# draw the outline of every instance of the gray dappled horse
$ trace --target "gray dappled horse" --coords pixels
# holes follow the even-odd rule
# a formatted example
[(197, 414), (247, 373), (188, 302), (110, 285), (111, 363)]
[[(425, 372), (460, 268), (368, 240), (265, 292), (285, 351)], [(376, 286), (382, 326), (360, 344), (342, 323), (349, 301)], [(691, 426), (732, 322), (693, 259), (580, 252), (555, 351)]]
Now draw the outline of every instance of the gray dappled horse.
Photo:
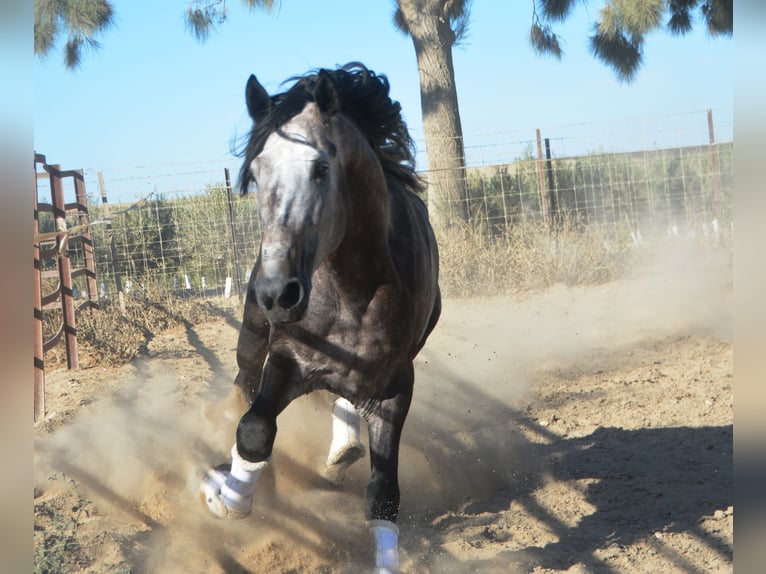
[(246, 104), (253, 122), (239, 179), (243, 195), (253, 184), (259, 205), (262, 237), (260, 251), (250, 278), (237, 352), (239, 371), (235, 381), (251, 405), (238, 424), (231, 463), (209, 471), (201, 486), (208, 506), (218, 517), (235, 518), (249, 515), (258, 476), (269, 461), (277, 430), (276, 417), (293, 399), (317, 389), (327, 389), (339, 397), (333, 409), (333, 439), (324, 474), (331, 482), (342, 483), (347, 467), (364, 454), (359, 437), (360, 413), (368, 425), (371, 476), (365, 492), (365, 513), (376, 543), (376, 573), (399, 571), (397, 517), (399, 512), (398, 459), (400, 436), (412, 397), (414, 377), (413, 361), (439, 318), (441, 306), (438, 279), (438, 250), (423, 201), (416, 195), (423, 187), (414, 170), (413, 146), (398, 104), (390, 99), (388, 80), (355, 62), (334, 70), (322, 70), (297, 78), (287, 91), (270, 97), (253, 75), (246, 86)]

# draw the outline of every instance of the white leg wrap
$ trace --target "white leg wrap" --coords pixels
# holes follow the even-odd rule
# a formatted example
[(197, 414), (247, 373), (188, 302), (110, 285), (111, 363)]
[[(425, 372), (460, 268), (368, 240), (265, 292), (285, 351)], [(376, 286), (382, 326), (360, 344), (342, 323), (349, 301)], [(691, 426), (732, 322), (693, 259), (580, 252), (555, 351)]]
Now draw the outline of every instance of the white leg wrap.
[(267, 461), (253, 463), (242, 459), (239, 455), (235, 444), (232, 449), (232, 464), (231, 471), (221, 489), (221, 499), (228, 508), (237, 512), (249, 514), (252, 508), (252, 501), (255, 493), (257, 481), (262, 470), (267, 465)]
[(235, 444), (231, 451), (232, 463), (230, 471), (225, 471), (218, 468), (208, 472), (207, 476), (203, 480), (201, 488), (208, 507), (215, 515), (221, 518), (242, 518), (251, 514), (253, 498), (260, 473), (268, 465), (268, 460), (254, 463), (247, 461), (240, 457)]
[(331, 484), (338, 486), (344, 482), (347, 470), (355, 462), (364, 456), (365, 448), (360, 439), (360, 416), (350, 401), (340, 398), (335, 401), (332, 417), (332, 440), (325, 468), (321, 472), (322, 476)]
[(399, 573), (398, 535), (398, 527), (392, 522), (384, 520), (374, 520), (369, 522), (370, 527), (374, 540), (376, 548), (374, 574), (395, 574)]
[(358, 459), (364, 452), (364, 448), (360, 440), (360, 416), (351, 402), (343, 398), (335, 400), (332, 417), (332, 440), (326, 464), (331, 465), (338, 464), (350, 456), (353, 458), (352, 462)]

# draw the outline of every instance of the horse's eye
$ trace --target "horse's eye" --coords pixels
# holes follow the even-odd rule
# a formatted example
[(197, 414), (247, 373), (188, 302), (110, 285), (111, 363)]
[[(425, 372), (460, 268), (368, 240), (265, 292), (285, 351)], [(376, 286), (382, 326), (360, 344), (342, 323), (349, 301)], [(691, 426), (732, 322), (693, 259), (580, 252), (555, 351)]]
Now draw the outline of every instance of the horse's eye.
[(329, 164), (325, 161), (319, 160), (315, 161), (312, 167), (311, 179), (314, 181), (321, 181), (327, 178), (329, 171)]

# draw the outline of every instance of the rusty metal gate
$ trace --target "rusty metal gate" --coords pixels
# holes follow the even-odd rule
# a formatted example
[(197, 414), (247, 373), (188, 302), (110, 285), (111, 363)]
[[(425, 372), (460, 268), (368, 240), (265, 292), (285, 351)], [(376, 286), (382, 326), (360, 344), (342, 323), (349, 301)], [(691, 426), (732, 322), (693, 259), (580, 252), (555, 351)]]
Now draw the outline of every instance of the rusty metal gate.
[[(79, 369), (76, 322), (77, 313), (86, 308), (97, 308), (98, 296), (86, 192), (82, 170), (61, 170), (59, 165), (48, 164), (44, 155), (34, 153), (34, 160), (34, 387), (34, 421), (45, 414), (44, 353), (65, 339), (68, 369)], [(43, 313), (55, 309), (61, 310), (62, 318), (59, 328), (47, 341), (43, 339)], [(74, 203), (64, 203), (64, 181), (71, 178), (76, 196)], [(47, 181), (50, 189), (51, 203), (39, 201), (40, 185), (41, 181)], [(50, 231), (40, 230), (40, 213), (50, 213), (47, 223), (54, 225)], [(75, 287), (75, 279), (79, 277), (84, 277), (86, 286), (79, 299)], [(44, 287), (52, 278), (58, 285), (48, 293), (43, 293)], [(73, 251), (79, 254), (80, 266), (72, 264)]]

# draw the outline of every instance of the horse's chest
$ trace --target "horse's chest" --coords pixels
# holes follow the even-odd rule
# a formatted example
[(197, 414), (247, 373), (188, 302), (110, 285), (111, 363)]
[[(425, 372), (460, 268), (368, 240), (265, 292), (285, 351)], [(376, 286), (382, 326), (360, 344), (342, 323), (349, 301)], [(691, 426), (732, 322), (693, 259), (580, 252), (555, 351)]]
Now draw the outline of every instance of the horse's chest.
[(308, 325), (305, 330), (298, 330), (293, 341), (293, 350), (297, 354), (305, 378), (312, 386), (323, 387), (353, 395), (374, 394), (382, 390), (389, 381), (393, 371), (408, 353), (401, 334), (401, 323), (399, 309), (391, 305), (377, 307), (371, 305), (363, 314), (346, 309), (339, 309), (333, 314), (321, 318), (314, 333)]

